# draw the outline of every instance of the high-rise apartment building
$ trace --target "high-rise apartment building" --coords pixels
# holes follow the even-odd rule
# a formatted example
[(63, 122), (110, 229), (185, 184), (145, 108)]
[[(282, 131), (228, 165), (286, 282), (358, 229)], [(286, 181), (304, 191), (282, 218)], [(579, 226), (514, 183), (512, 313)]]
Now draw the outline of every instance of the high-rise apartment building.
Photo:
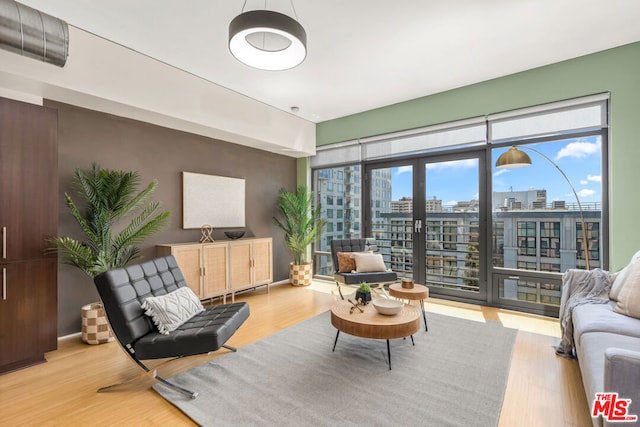
[[(361, 221), (363, 216), (362, 207), (362, 173), (359, 165), (341, 167), (316, 170), (315, 187), (316, 202), (320, 202), (323, 217), (326, 221), (326, 225), (316, 246), (316, 254), (324, 255), (316, 258), (316, 273), (331, 276), (333, 272), (330, 259), (327, 255), (330, 251), (330, 241), (334, 239), (355, 238), (362, 237)], [(371, 187), (372, 221), (374, 228), (378, 226), (383, 228), (379, 232), (384, 233), (384, 222), (382, 218), (382, 213), (388, 213), (392, 210), (391, 199), (391, 170), (378, 170), (373, 173)]]
[(413, 202), (412, 198), (408, 197), (403, 197), (396, 201), (391, 201), (392, 213), (413, 213)]

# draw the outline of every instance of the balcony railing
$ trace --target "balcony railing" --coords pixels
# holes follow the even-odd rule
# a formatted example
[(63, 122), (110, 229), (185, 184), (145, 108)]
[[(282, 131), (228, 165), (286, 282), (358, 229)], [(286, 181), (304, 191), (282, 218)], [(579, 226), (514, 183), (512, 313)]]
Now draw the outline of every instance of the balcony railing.
[[(423, 263), (425, 270), (427, 284), (436, 287), (475, 291), (479, 290), (479, 238), (478, 218), (476, 213), (443, 211), (441, 216), (436, 212), (429, 213), (424, 228), (426, 232), (425, 253), (418, 259), (414, 259), (413, 220), (411, 213), (382, 213), (380, 218), (376, 218), (371, 235), (375, 238), (379, 252), (383, 255), (386, 265), (401, 277), (413, 277), (414, 266)], [(509, 228), (508, 234), (505, 226), (515, 227), (516, 222), (524, 220), (536, 222), (549, 221), (550, 212), (538, 210), (513, 211), (515, 222), (509, 223), (510, 212), (494, 213), (494, 233), (490, 237), (496, 246), (496, 252), (490, 255), (495, 268), (524, 269), (534, 272), (560, 272), (568, 268), (584, 268), (584, 261), (581, 257), (580, 237), (567, 238), (561, 228), (559, 236), (545, 228), (535, 227), (532, 236), (535, 240), (534, 253), (528, 256), (518, 255), (516, 244), (505, 245), (505, 235), (511, 235), (517, 230)], [(510, 293), (515, 293), (515, 299), (533, 300), (533, 293), (537, 303), (555, 305), (559, 291), (555, 289), (537, 288), (535, 292), (518, 284), (518, 290), (510, 286)], [(316, 275), (331, 276), (334, 272), (329, 251), (316, 251)], [(600, 242), (596, 233), (590, 239), (590, 259), (592, 266), (599, 266)], [(578, 216), (574, 204), (565, 204), (565, 209), (553, 209), (560, 215), (578, 221)], [(599, 202), (582, 205), (590, 210), (587, 216), (596, 227), (599, 216)], [(537, 235), (540, 228), (544, 235)], [(542, 212), (539, 217), (533, 212)], [(557, 253), (564, 254), (558, 258)]]

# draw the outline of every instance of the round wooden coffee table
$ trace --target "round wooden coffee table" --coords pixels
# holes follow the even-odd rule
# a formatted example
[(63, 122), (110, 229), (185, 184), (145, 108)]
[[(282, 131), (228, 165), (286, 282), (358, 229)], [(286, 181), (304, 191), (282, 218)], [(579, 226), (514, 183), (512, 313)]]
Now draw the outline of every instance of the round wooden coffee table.
[(332, 305), (331, 310), (331, 323), (337, 330), (333, 348), (334, 352), (341, 331), (350, 335), (364, 338), (377, 339), (385, 339), (387, 344), (389, 369), (391, 370), (391, 361), (389, 339), (402, 338), (410, 336), (413, 343), (413, 334), (419, 330), (420, 326), (420, 313), (415, 307), (405, 304), (401, 312), (396, 315), (390, 316), (379, 314), (375, 309), (371, 303), (365, 306), (361, 306), (363, 313), (356, 309), (350, 312), (353, 304), (346, 300), (339, 300)]
[(425, 299), (429, 297), (429, 289), (426, 285), (414, 284), (414, 288), (403, 288), (401, 283), (396, 283), (389, 285), (389, 295), (400, 299), (407, 300), (419, 300), (420, 302), (423, 317), (425, 326), (425, 331), (428, 331), (424, 302)]

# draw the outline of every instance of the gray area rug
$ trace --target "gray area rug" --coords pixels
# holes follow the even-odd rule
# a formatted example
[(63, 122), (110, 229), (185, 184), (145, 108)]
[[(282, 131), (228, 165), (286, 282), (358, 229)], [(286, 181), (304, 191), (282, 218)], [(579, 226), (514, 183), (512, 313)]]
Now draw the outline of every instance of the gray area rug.
[(498, 423), (517, 330), (502, 327), (498, 322), (481, 323), (427, 312), (429, 331), (425, 332), (424, 327), (414, 336), (415, 346), (407, 339), (391, 340), (392, 371), (388, 369), (386, 341), (353, 337), (341, 332), (335, 352), (331, 352), (336, 332), (330, 322), (330, 314), (326, 312), (239, 349), (237, 353), (226, 354), (171, 378), (176, 383), (200, 394), (195, 400), (189, 399), (158, 384), (153, 386), (156, 391), (197, 423), (204, 426), (325, 426), (348, 425), (389, 426), (494, 426)]

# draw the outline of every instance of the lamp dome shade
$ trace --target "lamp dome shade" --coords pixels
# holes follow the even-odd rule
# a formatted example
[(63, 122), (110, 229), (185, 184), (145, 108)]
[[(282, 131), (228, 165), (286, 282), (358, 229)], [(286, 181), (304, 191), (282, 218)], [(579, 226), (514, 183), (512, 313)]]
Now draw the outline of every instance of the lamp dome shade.
[(509, 150), (500, 155), (496, 162), (496, 168), (513, 168), (517, 167), (530, 166), (532, 163), (529, 155), (522, 151), (517, 149), (515, 146), (511, 146)]

